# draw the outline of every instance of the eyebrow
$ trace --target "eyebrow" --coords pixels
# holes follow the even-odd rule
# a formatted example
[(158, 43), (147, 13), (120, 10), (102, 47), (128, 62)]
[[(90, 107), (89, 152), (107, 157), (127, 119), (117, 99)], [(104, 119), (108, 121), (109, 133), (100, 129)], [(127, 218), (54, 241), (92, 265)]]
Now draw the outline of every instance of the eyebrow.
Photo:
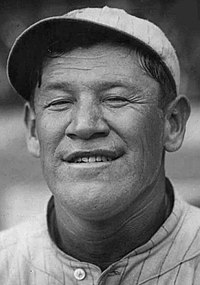
[[(99, 81), (92, 83), (88, 82), (88, 85), (93, 89), (95, 89), (103, 91), (110, 89), (127, 87), (128, 88), (132, 89), (132, 91), (137, 92), (142, 92), (142, 87), (131, 85), (129, 81), (123, 79), (123, 80), (104, 81), (99, 80)], [(73, 92), (74, 90), (74, 85), (76, 85), (76, 83), (62, 82), (57, 81), (55, 82), (50, 82), (45, 85), (43, 89), (43, 91), (61, 90), (61, 91), (68, 92)]]
[(63, 91), (67, 91), (72, 90), (72, 85), (66, 82), (49, 82), (51, 83), (47, 83), (43, 88), (43, 91), (60, 90)]

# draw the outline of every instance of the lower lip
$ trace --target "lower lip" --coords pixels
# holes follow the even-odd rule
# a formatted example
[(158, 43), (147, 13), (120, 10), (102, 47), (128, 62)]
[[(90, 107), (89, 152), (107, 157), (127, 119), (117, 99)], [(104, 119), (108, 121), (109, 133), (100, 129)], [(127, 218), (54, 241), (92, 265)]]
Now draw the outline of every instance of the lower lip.
[(101, 168), (110, 166), (113, 161), (107, 161), (105, 162), (99, 162), (83, 163), (67, 163), (69, 167), (71, 167), (79, 169), (84, 168), (84, 169), (87, 168)]

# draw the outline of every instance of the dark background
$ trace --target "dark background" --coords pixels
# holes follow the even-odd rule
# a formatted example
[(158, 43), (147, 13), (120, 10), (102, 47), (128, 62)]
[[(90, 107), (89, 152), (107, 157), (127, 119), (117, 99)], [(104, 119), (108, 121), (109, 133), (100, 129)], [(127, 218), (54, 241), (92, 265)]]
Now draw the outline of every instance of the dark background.
[(6, 77), (6, 73), (5, 69), (8, 53), (16, 37), (27, 27), (36, 21), (45, 17), (66, 13), (71, 10), (86, 7), (103, 7), (104, 5), (121, 8), (134, 15), (148, 19), (161, 27), (171, 41), (175, 48), (180, 61), (181, 69), (181, 92), (186, 94), (191, 101), (192, 105), (192, 115), (188, 125), (188, 130), (186, 134), (186, 139), (181, 150), (174, 154), (167, 155), (166, 163), (167, 173), (182, 196), (193, 204), (200, 205), (200, 108), (200, 20), (200, 1), (196, 0), (110, 0), (107, 1), (95, 0), (82, 1), (78, 0), (42, 0), (38, 1), (28, 0), (0, 0), (0, 229), (6, 228), (28, 218), (33, 218), (39, 212), (45, 209), (45, 204), (50, 194), (48, 192), (42, 177), (39, 160), (34, 159), (27, 153), (25, 142), (25, 135), (23, 123), (23, 102), (10, 87)]

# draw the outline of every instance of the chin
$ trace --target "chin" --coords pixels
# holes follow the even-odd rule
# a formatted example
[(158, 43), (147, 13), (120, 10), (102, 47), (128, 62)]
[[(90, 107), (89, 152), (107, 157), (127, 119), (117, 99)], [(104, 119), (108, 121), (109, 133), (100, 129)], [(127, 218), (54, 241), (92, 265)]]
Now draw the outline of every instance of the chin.
[(89, 182), (85, 182), (83, 183), (72, 183), (68, 184), (66, 188), (60, 187), (55, 191), (54, 190), (54, 195), (59, 203), (68, 212), (70, 212), (77, 216), (79, 216), (88, 220), (98, 220), (107, 219), (116, 212), (119, 208), (122, 200), (119, 194), (116, 190), (114, 194), (115, 187), (111, 187), (111, 183)]

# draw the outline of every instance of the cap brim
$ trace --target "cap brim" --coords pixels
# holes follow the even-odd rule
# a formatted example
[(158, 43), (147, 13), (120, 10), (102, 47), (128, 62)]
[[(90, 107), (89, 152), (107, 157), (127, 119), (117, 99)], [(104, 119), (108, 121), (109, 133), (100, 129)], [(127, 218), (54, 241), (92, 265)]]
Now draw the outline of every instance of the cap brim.
[[(48, 49), (49, 45), (56, 41), (61, 40), (70, 41), (70, 38), (75, 35), (78, 37), (81, 35), (89, 33), (102, 34), (112, 31), (118, 34), (123, 34), (130, 38), (135, 38), (128, 34), (113, 28), (86, 20), (75, 19), (60, 17), (52, 17), (40, 21), (26, 29), (16, 40), (11, 50), (8, 58), (7, 69), (7, 74), (11, 84), (14, 88), (25, 100), (29, 100), (30, 95), (32, 86), (31, 81), (31, 75), (43, 52)], [(144, 43), (137, 39), (136, 40), (146, 46), (154, 53), (156, 52)]]

